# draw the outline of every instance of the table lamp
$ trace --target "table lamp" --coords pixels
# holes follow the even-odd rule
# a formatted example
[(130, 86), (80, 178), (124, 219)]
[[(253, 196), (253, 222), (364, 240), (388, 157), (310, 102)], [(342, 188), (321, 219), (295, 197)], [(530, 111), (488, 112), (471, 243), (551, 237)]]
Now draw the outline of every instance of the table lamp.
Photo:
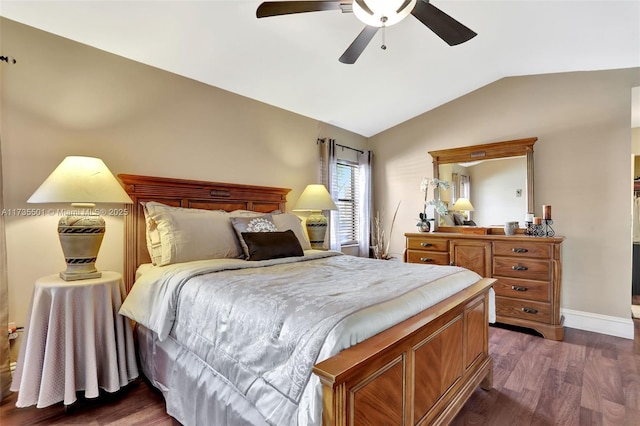
[[(467, 198), (459, 197), (456, 201), (452, 207), (451, 210), (456, 211), (474, 211), (474, 207), (473, 206)], [(467, 219), (469, 219), (468, 216)]]
[(311, 211), (311, 213), (306, 219), (306, 226), (312, 249), (323, 249), (328, 220), (322, 213), (323, 210), (339, 210), (325, 186), (321, 184), (310, 184), (304, 190), (292, 211)]
[(457, 211), (474, 211), (474, 207), (473, 206), (467, 198), (459, 197), (456, 201), (452, 207), (452, 210)]
[(95, 209), (95, 203), (116, 203), (131, 204), (132, 201), (120, 184), (101, 159), (89, 157), (67, 156), (32, 195), (26, 203), (71, 203), (73, 210), (65, 211), (58, 224), (58, 233), (66, 263), (66, 270), (59, 273), (62, 279), (69, 281), (100, 277), (101, 273), (95, 269), (95, 264), (105, 231), (105, 224), (99, 209)]

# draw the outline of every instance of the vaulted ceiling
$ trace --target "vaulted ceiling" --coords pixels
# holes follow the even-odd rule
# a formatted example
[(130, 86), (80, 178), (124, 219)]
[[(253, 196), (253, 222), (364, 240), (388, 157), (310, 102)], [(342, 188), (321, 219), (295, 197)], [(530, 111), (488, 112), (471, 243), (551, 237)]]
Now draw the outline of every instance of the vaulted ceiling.
[(546, 73), (640, 67), (640, 0), (615, 1), (433, 0), (434, 5), (479, 34), (462, 45), (450, 47), (411, 15), (385, 31), (387, 50), (380, 49), (382, 35), (380, 30), (354, 65), (341, 64), (338, 58), (365, 26), (354, 15), (337, 10), (256, 19), (256, 10), (260, 1), (237, 0), (163, 1), (156, 0), (136, 1), (47, 1), (1, 0), (0, 15), (5, 17), (118, 55), (172, 72), (343, 128), (368, 137), (504, 77)]

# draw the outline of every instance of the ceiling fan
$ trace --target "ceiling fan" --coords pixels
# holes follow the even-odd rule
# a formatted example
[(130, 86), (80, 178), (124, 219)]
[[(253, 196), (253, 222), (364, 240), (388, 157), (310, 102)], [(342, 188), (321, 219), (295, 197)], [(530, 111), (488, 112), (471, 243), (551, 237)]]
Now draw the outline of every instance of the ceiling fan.
[[(303, 0), (301, 1), (271, 1), (263, 2), (258, 8), (256, 14), (258, 18), (291, 14), (332, 10), (340, 10), (344, 13), (353, 12), (359, 20), (366, 24), (364, 28), (339, 59), (340, 62), (353, 65), (380, 28), (384, 28), (399, 22), (410, 14), (414, 16), (448, 44), (452, 46), (466, 42), (477, 35), (476, 33), (431, 4), (428, 0), (355, 0), (351, 2), (343, 0)], [(382, 49), (386, 48), (383, 41)]]

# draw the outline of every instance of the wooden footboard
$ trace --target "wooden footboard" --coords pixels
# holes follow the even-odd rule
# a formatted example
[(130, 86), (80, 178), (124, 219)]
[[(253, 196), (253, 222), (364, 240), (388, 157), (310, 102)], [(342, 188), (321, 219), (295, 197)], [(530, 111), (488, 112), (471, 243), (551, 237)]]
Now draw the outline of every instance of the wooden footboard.
[(449, 424), (478, 385), (488, 390), (492, 384), (492, 361), (488, 353), (488, 292), (495, 279), (483, 279), (474, 285), (419, 314), (316, 365), (313, 372), (320, 377), (323, 387), (323, 424), (340, 426), (353, 425), (418, 425)]

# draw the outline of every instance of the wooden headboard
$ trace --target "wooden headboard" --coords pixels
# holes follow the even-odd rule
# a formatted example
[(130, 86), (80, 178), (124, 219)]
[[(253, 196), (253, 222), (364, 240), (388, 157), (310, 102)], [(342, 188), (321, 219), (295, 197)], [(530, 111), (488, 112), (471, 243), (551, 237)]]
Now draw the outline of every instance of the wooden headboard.
[(124, 276), (124, 281), (127, 295), (135, 280), (136, 269), (143, 263), (151, 263), (146, 243), (146, 231), (142, 202), (155, 201), (165, 204), (178, 207), (231, 211), (241, 209), (267, 213), (276, 210), (286, 211), (286, 197), (291, 189), (224, 183), (122, 174), (117, 175), (134, 204), (125, 219)]

